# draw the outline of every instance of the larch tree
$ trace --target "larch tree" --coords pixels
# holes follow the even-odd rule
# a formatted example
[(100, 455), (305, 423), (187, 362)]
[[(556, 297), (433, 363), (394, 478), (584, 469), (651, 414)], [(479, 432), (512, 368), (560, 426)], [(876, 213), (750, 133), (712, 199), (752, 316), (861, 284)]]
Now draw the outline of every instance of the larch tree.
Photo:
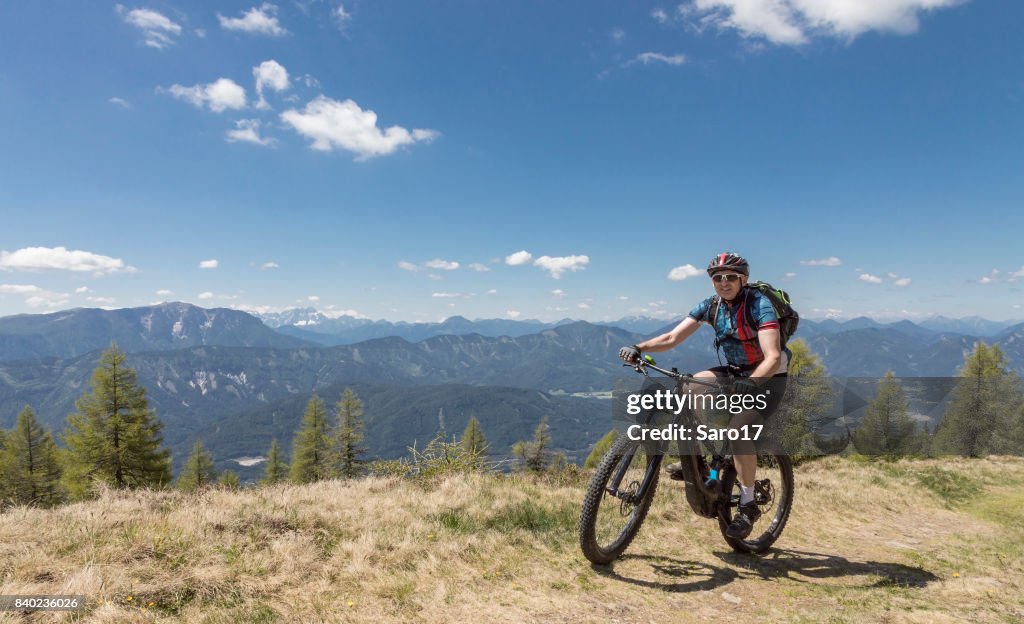
[(7, 498), (15, 504), (53, 506), (63, 501), (64, 496), (60, 486), (61, 470), (58, 459), (58, 451), (51, 434), (38, 422), (31, 407), (27, 406), (19, 414), (16, 425), (5, 437), (3, 448), (0, 452), (0, 477), (4, 482), (3, 489), (7, 490)]
[(323, 400), (314, 393), (307, 405), (300, 428), (297, 432), (293, 443), (290, 473), (290, 481), (300, 484), (315, 482), (329, 477), (331, 472), (331, 442), (327, 411)]
[(81, 481), (97, 480), (117, 488), (161, 487), (171, 483), (171, 468), (170, 451), (162, 447), (162, 424), (148, 404), (145, 388), (138, 384), (136, 372), (126, 365), (126, 356), (115, 344), (103, 353), (91, 379), (92, 389), (76, 401), (76, 411), (68, 416), (68, 425), (63, 436), (68, 448), (68, 463), (79, 483), (78, 492), (85, 491)]

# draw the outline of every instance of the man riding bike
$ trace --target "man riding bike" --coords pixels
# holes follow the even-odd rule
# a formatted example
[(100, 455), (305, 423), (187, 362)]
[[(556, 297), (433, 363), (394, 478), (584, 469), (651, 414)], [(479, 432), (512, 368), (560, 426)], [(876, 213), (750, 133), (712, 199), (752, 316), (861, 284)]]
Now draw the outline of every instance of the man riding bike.
[[(715, 343), (725, 354), (727, 365), (713, 367), (694, 375), (697, 379), (734, 378), (733, 391), (744, 394), (764, 393), (768, 395), (763, 409), (746, 411), (732, 417), (728, 426), (739, 429), (745, 425), (761, 424), (776, 408), (784, 395), (790, 351), (781, 348), (779, 321), (771, 301), (757, 289), (748, 287), (749, 266), (745, 258), (730, 252), (724, 252), (714, 257), (707, 266), (716, 294), (700, 302), (681, 323), (669, 332), (638, 344), (622, 348), (619, 355), (626, 362), (633, 363), (645, 352), (662, 352), (676, 347), (696, 332), (702, 322), (710, 325), (715, 331)], [(762, 514), (753, 498), (757, 463), (756, 449), (750, 441), (733, 441), (734, 461), (741, 487), (739, 510), (726, 532), (730, 538), (745, 539)], [(682, 464), (676, 463), (665, 467), (673, 478), (682, 478)]]

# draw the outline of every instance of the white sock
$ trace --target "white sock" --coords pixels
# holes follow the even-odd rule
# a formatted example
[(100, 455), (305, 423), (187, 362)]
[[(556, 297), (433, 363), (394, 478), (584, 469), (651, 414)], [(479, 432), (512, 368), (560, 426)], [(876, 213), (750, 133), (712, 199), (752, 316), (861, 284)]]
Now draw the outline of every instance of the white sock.
[(754, 500), (754, 488), (741, 485), (740, 505), (742, 505), (750, 502)]

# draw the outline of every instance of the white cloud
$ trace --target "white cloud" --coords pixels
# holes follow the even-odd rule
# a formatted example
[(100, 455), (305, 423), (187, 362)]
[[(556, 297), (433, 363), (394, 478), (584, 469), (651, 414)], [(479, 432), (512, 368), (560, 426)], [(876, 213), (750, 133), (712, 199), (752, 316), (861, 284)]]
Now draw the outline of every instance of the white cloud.
[(624, 30), (620, 28), (614, 28), (611, 33), (611, 37), (614, 41), (618, 42), (624, 39), (626, 34)]
[(813, 308), (812, 311), (813, 313), (822, 315), (826, 318), (837, 318), (842, 314), (843, 310), (834, 308)]
[(122, 98), (118, 97), (112, 97), (108, 99), (108, 102), (124, 109), (132, 108), (131, 107), (130, 103)]
[(913, 279), (905, 277), (903, 278), (899, 278), (894, 281), (894, 284), (899, 287), (905, 287), (910, 285)]
[(917, 31), (919, 14), (959, 4), (965, 0), (692, 0), (681, 7), (683, 14), (696, 16), (701, 27), (711, 25), (724, 29), (736, 29), (743, 37), (765, 39), (777, 45), (804, 45), (814, 36), (834, 37), (850, 41), (868, 31), (876, 31), (910, 34)]
[(246, 94), (244, 88), (228, 78), (221, 78), (212, 83), (195, 85), (188, 88), (177, 83), (165, 90), (177, 99), (188, 102), (201, 109), (206, 105), (212, 112), (222, 112), (228, 109), (237, 110), (246, 107)]
[(466, 296), (461, 293), (441, 292), (433, 292), (431, 297), (438, 298), (461, 298)]
[(116, 9), (126, 22), (139, 29), (143, 32), (145, 46), (162, 49), (175, 43), (174, 37), (179, 36), (183, 28), (178, 24), (164, 15), (152, 9), (133, 9), (126, 12), (125, 7), (117, 4)]
[(804, 260), (800, 260), (800, 264), (804, 266), (823, 266), (832, 267), (839, 266), (843, 263), (840, 258), (833, 256), (820, 259)]
[(786, 272), (783, 277), (787, 279), (791, 279), (796, 277), (798, 273), (792, 272)]
[(668, 279), (674, 281), (680, 281), (701, 275), (703, 271), (701, 271), (691, 264), (685, 264), (671, 269), (667, 276)]
[(208, 300), (213, 298), (215, 294), (209, 291), (204, 291), (206, 292), (203, 292), (198, 295), (198, 299), (203, 300)]
[(43, 290), (39, 287), (34, 285), (12, 284), (0, 284), (0, 293), (5, 294), (15, 294), (19, 295), (24, 294), (34, 294)]
[(275, 306), (263, 305), (237, 304), (230, 304), (229, 308), (253, 314), (261, 314), (276, 313), (295, 308), (289, 307), (283, 308)]
[(468, 265), (469, 270), (470, 269), (477, 272), (489, 272), (491, 269), (485, 265), (480, 263), (472, 263)]
[(862, 281), (876, 284), (882, 282), (882, 278), (868, 273), (862, 273), (857, 277)]
[(993, 269), (991, 273), (987, 276), (982, 277), (978, 280), (980, 284), (988, 284), (998, 281), (1000, 272), (998, 269)]
[(520, 311), (512, 310), (507, 310), (506, 312), (506, 316), (510, 319), (515, 319), (522, 315)]
[(512, 266), (518, 266), (528, 264), (532, 259), (532, 254), (524, 250), (522, 250), (506, 256), (505, 261), (506, 264)]
[(486, 294), (491, 295), (497, 294), (497, 289), (489, 289), (486, 293)]
[(320, 297), (316, 295), (312, 295), (307, 297), (307, 301), (315, 303), (320, 301)]
[(12, 252), (0, 251), (0, 271), (66, 270), (76, 272), (91, 272), (97, 275), (137, 271), (134, 267), (126, 266), (122, 260), (85, 251), (67, 249), (61, 246), (56, 248), (38, 247), (27, 247)]
[(549, 272), (550, 276), (555, 279), (560, 279), (565, 271), (575, 272), (584, 269), (589, 263), (589, 257), (585, 255), (572, 255), (574, 256), (555, 257), (543, 256), (534, 261), (534, 266), (537, 266)]
[(330, 318), (339, 318), (343, 316), (358, 318), (369, 318), (354, 309), (338, 309), (333, 305), (329, 305), (326, 310), (321, 310), (321, 313)]
[(678, 66), (683, 65), (686, 61), (686, 57), (681, 54), (668, 55), (652, 52), (645, 52), (637, 55), (630, 63), (640, 63), (647, 65), (654, 63), (662, 63), (674, 66)]
[(67, 303), (70, 295), (46, 290), (34, 285), (20, 284), (0, 284), (0, 295), (7, 294), (22, 296), (26, 296), (24, 302), (31, 307), (39, 307), (44, 306), (52, 308), (61, 306)]
[(343, 4), (339, 3), (337, 7), (332, 12), (332, 17), (340, 30), (344, 31), (347, 25), (352, 20), (352, 15), (347, 12)]
[(272, 261), (268, 261), (259, 266), (261, 270), (268, 270), (277, 269), (281, 266), (277, 263)]
[(86, 298), (87, 301), (107, 306), (112, 305), (116, 302), (116, 299), (112, 297), (103, 297), (91, 296)]
[(567, 293), (561, 289), (555, 289), (551, 291), (551, 294), (555, 296), (556, 297), (564, 297)]
[(1023, 265), (1020, 269), (1010, 274), (1010, 277), (1015, 279), (1024, 278), (1024, 267)]
[(281, 36), (287, 34), (287, 30), (280, 26), (277, 16), (277, 6), (269, 3), (264, 3), (259, 7), (255, 7), (243, 13), (242, 17), (236, 18), (228, 18), (218, 13), (218, 19), (222, 28), (233, 31), (239, 31), (254, 34), (259, 34), (273, 36)]
[(259, 100), (256, 105), (257, 108), (264, 109), (270, 108), (263, 96), (264, 89), (268, 88), (274, 91), (279, 92), (286, 90), (290, 87), (288, 72), (281, 64), (274, 60), (268, 60), (253, 68), (253, 73), (256, 83), (256, 90)]
[(664, 24), (668, 22), (669, 18), (668, 14), (661, 8), (657, 8), (652, 10), (650, 15), (654, 19), (660, 24)]
[(629, 298), (628, 296), (620, 296), (619, 295), (618, 300), (622, 301), (626, 301), (630, 299)]
[(174, 293), (170, 290), (166, 289), (161, 289), (155, 292), (155, 294), (159, 296), (168, 296), (173, 294)]
[(448, 261), (440, 259), (434, 259), (424, 263), (424, 266), (431, 269), (444, 270), (449, 271), (458, 269), (460, 265), (457, 261)]
[(428, 278), (432, 280), (438, 281), (442, 280), (442, 278), (439, 274), (430, 273), (429, 275), (428, 273)]
[(81, 294), (91, 292), (91, 291), (92, 290), (85, 286), (77, 287), (74, 291), (75, 294)]
[(219, 264), (218, 260), (214, 259), (204, 260), (200, 261), (199, 265), (198, 265), (200, 269), (214, 269), (218, 268)]
[(226, 141), (231, 142), (245, 142), (264, 146), (273, 144), (275, 139), (260, 136), (259, 131), (261, 123), (259, 119), (242, 119), (235, 122), (236, 128), (226, 132)]
[(359, 161), (389, 154), (401, 147), (419, 142), (430, 142), (441, 135), (438, 131), (423, 129), (410, 130), (396, 125), (382, 130), (377, 127), (377, 114), (371, 110), (363, 110), (357, 103), (350, 99), (340, 102), (321, 95), (308, 103), (302, 111), (291, 109), (280, 114), (281, 119), (299, 133), (312, 141), (310, 148), (321, 151), (331, 151), (337, 147), (354, 153)]
[(410, 262), (404, 261), (400, 261), (398, 264), (399, 268), (411, 272), (418, 272), (420, 267)]
[(590, 309), (590, 305), (586, 303), (579, 303), (577, 307), (580, 309), (586, 310)]

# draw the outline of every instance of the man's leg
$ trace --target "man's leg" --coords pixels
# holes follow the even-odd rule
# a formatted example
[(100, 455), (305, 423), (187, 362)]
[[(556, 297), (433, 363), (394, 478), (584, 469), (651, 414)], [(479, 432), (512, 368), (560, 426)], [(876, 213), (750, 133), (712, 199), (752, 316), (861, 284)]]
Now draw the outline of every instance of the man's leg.
[[(754, 523), (761, 517), (761, 512), (753, 498), (757, 464), (756, 446), (753, 441), (739, 440), (732, 443), (735, 464), (742, 491), (740, 503), (733, 521), (725, 532), (727, 536), (744, 540), (751, 533)], [(730, 427), (739, 428), (749, 425), (763, 425), (766, 418), (772, 414), (778, 406), (785, 392), (786, 384), (786, 375), (782, 374), (774, 377), (760, 387), (769, 394), (766, 406), (760, 411), (746, 411), (734, 417), (730, 422)]]
[[(756, 448), (753, 442), (748, 440), (738, 440), (731, 443), (733, 454), (734, 464), (736, 468), (741, 486), (752, 489), (755, 483), (757, 462)], [(750, 410), (734, 416), (730, 421), (729, 425), (730, 429), (741, 429), (745, 426), (764, 425), (764, 420), (758, 412)], [(747, 501), (741, 499), (741, 503)]]
[[(726, 530), (726, 536), (743, 540), (752, 533), (753, 526), (762, 515), (754, 499), (754, 487), (756, 475), (757, 461), (756, 448), (754, 443), (748, 440), (737, 440), (730, 442), (733, 452), (733, 459), (741, 489), (740, 503), (732, 522)], [(763, 424), (764, 420), (756, 411), (747, 411), (733, 417), (730, 421), (730, 429), (740, 429), (745, 426)]]

